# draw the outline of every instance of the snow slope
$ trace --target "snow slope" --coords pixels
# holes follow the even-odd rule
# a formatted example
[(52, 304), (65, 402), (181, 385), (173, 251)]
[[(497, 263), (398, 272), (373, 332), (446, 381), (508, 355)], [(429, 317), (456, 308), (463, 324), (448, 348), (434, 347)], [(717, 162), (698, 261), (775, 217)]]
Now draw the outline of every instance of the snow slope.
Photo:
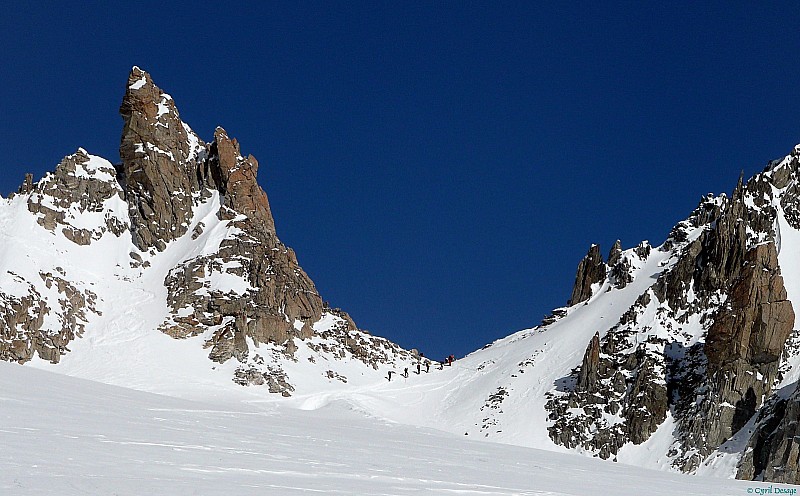
[[(554, 443), (548, 434), (547, 394), (580, 363), (587, 343), (596, 332), (603, 336), (662, 272), (675, 262), (672, 251), (653, 249), (644, 260), (631, 255), (633, 281), (622, 289), (612, 288), (607, 281), (595, 288), (590, 301), (567, 309), (567, 315), (551, 325), (517, 332), (440, 369), (435, 362), (428, 373), (415, 374), (416, 365), (409, 355), (399, 356), (394, 362), (373, 368), (352, 357), (320, 352), (318, 347), (326, 341), (320, 336), (299, 343), (293, 359), (287, 359), (272, 345), (248, 343), (252, 351), (280, 363), (297, 389), (287, 400), (262, 388), (237, 386), (230, 379), (238, 364), (234, 359), (219, 365), (208, 360), (208, 351), (185, 340), (177, 340), (155, 330), (168, 314), (163, 281), (169, 271), (186, 259), (216, 251), (231, 229), (214, 215), (219, 208), (220, 197), (215, 194), (198, 206), (188, 232), (202, 222), (206, 227), (198, 239), (183, 235), (160, 253), (138, 252), (151, 266), (146, 270), (128, 265), (128, 253), (135, 250), (127, 234), (119, 240), (108, 234), (90, 246), (80, 247), (39, 227), (19, 197), (13, 199), (0, 230), (18, 246), (5, 242), (4, 266), (18, 271), (27, 266), (26, 280), (35, 280), (37, 270), (61, 268), (72, 278), (91, 288), (100, 295), (97, 314), (89, 317), (84, 337), (74, 340), (58, 365), (36, 358), (30, 365), (64, 374), (178, 398), (233, 404), (243, 401), (262, 407), (319, 411), (337, 403), (374, 419), (442, 430), (461, 437), (562, 452), (568, 449)], [(672, 422), (668, 420), (646, 444), (628, 447), (619, 454), (619, 461), (652, 468), (671, 469), (666, 454), (673, 441)], [(710, 466), (703, 473), (732, 478), (731, 464)], [(321, 333), (335, 325), (337, 319), (328, 313), (314, 328)], [(21, 245), (33, 245), (43, 252), (34, 258), (23, 258)], [(53, 267), (40, 267), (39, 260), (49, 260)], [(391, 382), (386, 379), (389, 369), (397, 373)], [(124, 217), (124, 207), (114, 206), (115, 212)], [(407, 379), (400, 375), (406, 366), (411, 372)], [(690, 240), (699, 235), (699, 229), (689, 235)]]
[[(435, 361), (429, 371), (416, 374), (416, 363), (411, 353), (389, 348), (386, 359), (371, 366), (324, 335), (342, 320), (329, 312), (314, 325), (315, 337), (298, 341), (291, 357), (279, 346), (248, 341), (250, 352), (280, 366), (295, 386), (291, 399), (272, 394), (262, 387), (240, 387), (230, 380), (240, 363), (233, 359), (221, 364), (209, 361), (208, 352), (196, 341), (207, 339), (214, 329), (193, 339), (175, 339), (157, 330), (168, 314), (164, 281), (170, 271), (188, 259), (217, 252), (222, 241), (235, 234), (236, 229), (217, 217), (222, 198), (215, 191), (207, 198), (195, 198), (195, 210), (185, 235), (170, 242), (164, 251), (141, 252), (132, 244), (129, 231), (118, 237), (108, 232), (87, 246), (79, 246), (58, 233), (45, 230), (29, 212), (24, 194), (2, 202), (0, 210), (0, 274), (19, 274), (24, 281), (35, 281), (38, 290), (55, 302), (60, 294), (39, 282), (41, 272), (58, 272), (81, 288), (97, 293), (96, 310), (86, 316), (84, 335), (73, 341), (57, 365), (36, 357), (30, 365), (64, 374), (177, 398), (232, 405), (246, 402), (261, 410), (326, 411), (337, 404), (371, 419), (440, 430), (464, 438), (563, 452), (569, 450), (553, 442), (547, 429), (553, 423), (545, 406), (551, 393), (566, 384), (595, 332), (602, 338), (664, 271), (669, 270), (678, 260), (676, 249), (647, 248), (645, 256), (636, 255), (636, 248), (622, 253), (630, 263), (631, 281), (621, 289), (608, 279), (592, 288), (592, 299), (564, 310), (565, 315), (551, 324), (519, 331), (441, 369)], [(668, 453), (674, 444), (675, 419), (670, 415), (644, 444), (623, 446), (616, 461), (651, 468), (674, 470)], [(699, 473), (725, 478), (734, 477), (737, 460), (747, 440), (737, 438), (712, 457)], [(800, 234), (784, 220), (777, 201), (780, 263), (788, 274), (800, 267), (793, 254), (800, 250)], [(127, 223), (127, 205), (116, 196), (88, 218), (70, 214), (74, 226), (94, 230), (110, 216)], [(209, 286), (236, 290), (243, 281), (209, 274)], [(692, 342), (700, 339), (704, 330), (696, 315), (682, 329)], [(16, 278), (4, 277), (0, 279), (0, 290), (11, 295), (24, 292)], [(800, 304), (800, 278), (786, 277), (789, 297)], [(655, 334), (669, 332), (657, 324), (654, 308), (646, 308), (643, 315)], [(800, 370), (800, 363), (793, 363), (782, 384), (788, 393)], [(112, 166), (100, 157), (89, 156), (98, 170), (108, 170)], [(705, 226), (688, 230), (686, 243), (699, 237)], [(134, 252), (148, 267), (130, 263)], [(192, 234), (199, 225), (204, 226), (198, 237)], [(406, 366), (411, 372), (407, 378), (400, 376)], [(349, 331), (351, 337), (366, 336), (356, 331)], [(389, 371), (395, 372), (393, 381), (386, 380)], [(372, 342), (376, 350), (386, 343)]]
[[(222, 245), (242, 232), (224, 211), (226, 190), (194, 191), (185, 235), (166, 240), (163, 249), (138, 249), (133, 242), (124, 188), (110, 162), (80, 150), (27, 192), (0, 201), (0, 301), (7, 309), (22, 308), (24, 298), (43, 303), (13, 314), (40, 312), (43, 333), (31, 337), (13, 333), (25, 322), (9, 325), (8, 347), (24, 345), (62, 332), (70, 337), (56, 355), (36, 356), (24, 370), (0, 363), (6, 399), (0, 401), (17, 429), (35, 428), (43, 440), (26, 452), (21, 448), (7, 456), (5, 467), (21, 467), (16, 460), (47, 455), (46, 446), (73, 443), (75, 453), (92, 452), (110, 461), (92, 473), (90, 457), (29, 472), (22, 479), (29, 490), (46, 492), (54, 477), (70, 481), (76, 491), (104, 492), (116, 479), (138, 484), (174, 484), (181, 492), (199, 479), (245, 485), (250, 480), (313, 490), (329, 490), (342, 483), (351, 492), (367, 493), (388, 484), (390, 493), (432, 488), (457, 493), (474, 486), (479, 494), (594, 493), (582, 473), (627, 478), (632, 472), (624, 464), (673, 471), (681, 412), (673, 408), (647, 440), (636, 446), (628, 438), (614, 455), (616, 464), (561, 455), (569, 450), (553, 441), (548, 431), (558, 420), (546, 406), (553, 399), (566, 398), (592, 337), (617, 336), (623, 316), (633, 311), (638, 321), (619, 333), (623, 354), (663, 341), (654, 381), (666, 378), (665, 361), (683, 359), (688, 348), (704, 341), (712, 314), (724, 306), (727, 295), (720, 291), (703, 295), (705, 308), (689, 308), (699, 298), (691, 284), (679, 287), (686, 305), (673, 309), (652, 297), (654, 281), (681, 263), (682, 249), (712, 230), (717, 219), (698, 221), (701, 214), (732, 205), (726, 196), (704, 198), (694, 215), (673, 229), (681, 235), (654, 249), (646, 242), (633, 249), (614, 252), (625, 264), (603, 265), (605, 278), (593, 286), (589, 300), (561, 310), (551, 323), (517, 332), (442, 368), (435, 362), (417, 374), (418, 358), (392, 343), (354, 329), (345, 314), (324, 307), (317, 322), (288, 319), (285, 304), (273, 317), (299, 332), (313, 328), (311, 339), (280, 338), (282, 343), (255, 342), (253, 335), (243, 336), (247, 353), (210, 359), (209, 349), (237, 317), (229, 312), (194, 333), (167, 335), (163, 323), (205, 312), (201, 298), (170, 309), (166, 281), (188, 261), (216, 255)], [(800, 309), (800, 232), (790, 222), (800, 206), (784, 209), (780, 196), (800, 186), (800, 178), (760, 198), (747, 191), (744, 212), (775, 210), (774, 237), (789, 299)], [(198, 293), (220, 292), (220, 299), (248, 297), (254, 288), (236, 269), (240, 262), (225, 259), (223, 263), (202, 265)], [(696, 472), (729, 479), (749, 439), (743, 434), (729, 438)], [(777, 394), (789, 396), (800, 376), (800, 353), (786, 354)], [(610, 408), (566, 434), (596, 434), (599, 427), (620, 425), (627, 420)], [(177, 113), (172, 117), (186, 129), (190, 156), (197, 159), (207, 151)], [(756, 232), (747, 225), (747, 248), (770, 241), (772, 226)], [(70, 299), (59, 280), (91, 302), (69, 315)], [(649, 475), (631, 481), (632, 487), (652, 491), (643, 479), (663, 477), (665, 488), (677, 489), (671, 475)], [(70, 186), (90, 184), (110, 194), (97, 202)], [(128, 389), (123, 391), (31, 370), (42, 369)], [(586, 419), (586, 409), (574, 403), (562, 412), (565, 419)], [(119, 468), (133, 463), (148, 475), (134, 482)], [(444, 447), (453, 445), (478, 457), (465, 464)], [(570, 466), (569, 484), (552, 469), (551, 459)], [(70, 477), (69, 470), (94, 474), (95, 487)], [(292, 383), (278, 390), (291, 398), (269, 393), (274, 378)], [(164, 95), (158, 104), (158, 117), (166, 115), (172, 98)], [(577, 444), (572, 451), (597, 456), (591, 444)], [(530, 487), (519, 473), (534, 473), (542, 484)], [(791, 155), (762, 177), (795, 163)], [(630, 390), (633, 368), (628, 368), (622, 386)], [(199, 438), (198, 425), (207, 430), (208, 440)], [(19, 446), (19, 438), (9, 438), (6, 445)], [(63, 395), (65, 389), (76, 389), (76, 397)], [(68, 419), (56, 427), (55, 415)], [(754, 417), (742, 431), (754, 429)], [(40, 423), (26, 428), (26, 418)], [(548, 450), (548, 455), (521, 447)], [(144, 463), (153, 458), (165, 466)], [(99, 417), (107, 412), (115, 422)], [(97, 403), (104, 396), (116, 401)]]
[[(65, 207), (46, 194), (38, 195), (41, 202), (54, 210), (62, 211), (72, 226), (103, 234), (87, 245), (79, 245), (65, 237), (59, 225), (54, 231), (44, 228), (29, 210), (29, 195), (20, 194), (8, 199), (0, 198), (0, 293), (21, 298), (33, 293), (42, 295), (52, 309), (57, 309), (64, 298), (57, 286), (48, 284), (40, 274), (58, 274), (78, 289), (96, 295), (92, 308), (80, 320), (84, 328), (83, 335), (67, 344), (69, 351), (55, 364), (36, 355), (29, 365), (66, 374), (145, 391), (191, 398), (264, 396), (268, 392), (245, 389), (233, 383), (234, 372), (241, 364), (234, 359), (221, 364), (208, 360), (209, 350), (201, 346), (219, 326), (191, 339), (175, 339), (158, 330), (170, 313), (164, 281), (172, 270), (188, 260), (217, 253), (223, 241), (239, 234), (231, 221), (218, 219), (221, 202), (220, 194), (213, 190), (206, 199), (196, 194), (194, 213), (185, 235), (168, 243), (163, 251), (141, 251), (133, 244), (129, 230), (117, 236), (102, 229), (107, 218), (114, 218), (124, 225), (128, 223), (128, 206), (120, 196), (112, 196), (99, 210), (82, 212), (76, 204)], [(374, 368), (340, 350), (341, 345), (316, 335), (312, 340), (299, 341), (295, 360), (287, 359), (281, 347), (248, 341), (251, 356), (261, 356), (269, 363), (279, 363), (292, 375), (299, 375), (302, 386), (322, 390), (333, 382), (352, 385), (380, 383), (389, 365), (382, 363)], [(221, 272), (209, 272), (206, 283), (208, 290), (243, 293), (248, 286), (248, 282), (223, 268)], [(90, 159), (69, 176), (83, 177), (96, 169), (95, 178), (118, 187), (109, 161), (82, 151)], [(313, 327), (320, 335), (334, 328), (342, 319), (327, 312)], [(44, 319), (43, 329), (60, 329), (63, 317), (57, 311), (48, 311)], [(398, 350), (401, 357), (408, 351), (388, 348), (384, 351), (390, 364)], [(352, 330), (352, 338), (386, 341)], [(135, 255), (142, 263), (132, 263)]]
[[(440, 370), (438, 366), (431, 367), (430, 373), (415, 374), (414, 366), (408, 379), (400, 378), (365, 388), (299, 394), (287, 402), (302, 408), (316, 408), (334, 399), (344, 399), (369, 414), (404, 423), (441, 429), (457, 434), (509, 444), (566, 452), (565, 448), (553, 443), (547, 432), (546, 394), (580, 362), (588, 342), (595, 333), (604, 334), (652, 283), (659, 273), (670, 266), (670, 253), (653, 250), (651, 256), (636, 269), (637, 276), (633, 283), (621, 290), (607, 291), (607, 285), (599, 288), (588, 304), (577, 305), (569, 309), (568, 316), (547, 327), (529, 329), (517, 332), (467, 356)], [(658, 447), (659, 451), (666, 452), (666, 447)], [(504, 395), (500, 390), (515, 394)]]
[(432, 430), (367, 418), (352, 411), (347, 403), (335, 402), (318, 411), (303, 411), (279, 405), (250, 405), (240, 402), (195, 402), (120, 388), (0, 362), (0, 411), (2, 415), (0, 493), (23, 495), (96, 495), (187, 494), (206, 495), (305, 494), (314, 493), (375, 495), (428, 494), (473, 495), (550, 495), (633, 494), (664, 495), (738, 494), (773, 489), (794, 490), (788, 486), (701, 478), (646, 470), (573, 455), (478, 442)]

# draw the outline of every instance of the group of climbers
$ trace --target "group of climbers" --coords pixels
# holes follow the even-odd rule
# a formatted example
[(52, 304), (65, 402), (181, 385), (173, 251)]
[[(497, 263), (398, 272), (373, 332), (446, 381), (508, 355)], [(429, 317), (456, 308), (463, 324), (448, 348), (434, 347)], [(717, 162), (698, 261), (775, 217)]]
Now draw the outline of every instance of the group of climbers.
[[(420, 353), (416, 361), (416, 374), (419, 375), (421, 374), (422, 365), (424, 364), (426, 373), (430, 372), (431, 361), (424, 356), (424, 353)], [(439, 370), (443, 370), (444, 365), (452, 366), (452, 364), (455, 358), (452, 354), (439, 363)], [(405, 378), (409, 378), (409, 368), (405, 367), (403, 372), (401, 375)], [(392, 376), (395, 372), (393, 369), (388, 372), (388, 381), (392, 381)]]

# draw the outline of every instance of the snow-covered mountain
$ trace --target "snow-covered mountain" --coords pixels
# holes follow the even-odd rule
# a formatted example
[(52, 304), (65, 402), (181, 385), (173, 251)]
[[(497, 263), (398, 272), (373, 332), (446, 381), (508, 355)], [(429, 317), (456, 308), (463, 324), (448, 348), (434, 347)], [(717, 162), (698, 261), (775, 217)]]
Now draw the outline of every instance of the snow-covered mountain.
[(800, 302), (800, 226), (798, 188), (799, 147), (785, 158), (771, 162), (763, 172), (736, 187), (731, 197), (707, 195), (689, 217), (673, 228), (664, 244), (653, 248), (646, 241), (626, 251), (616, 242), (605, 261), (595, 244), (579, 265), (569, 307), (556, 309), (540, 326), (513, 334), (458, 362), (465, 370), (440, 413), (452, 424), (460, 420), (464, 432), (514, 444), (567, 449), (631, 464), (692, 473), (799, 483), (796, 431), (800, 397), (797, 391), (800, 334), (795, 328), (794, 303)]
[[(0, 358), (23, 363), (33, 359), (60, 364), (57, 370), (136, 388), (152, 389), (151, 375), (162, 379), (166, 388), (180, 389), (185, 381), (262, 386), (288, 397), (297, 385), (288, 375), (292, 369), (303, 370), (303, 385), (322, 387), (330, 382), (356, 383), (363, 377), (381, 377), (400, 360), (411, 360), (412, 354), (390, 342), (359, 331), (345, 311), (328, 308), (290, 250), (277, 237), (267, 197), (256, 181), (258, 163), (252, 156), (242, 157), (237, 141), (217, 127), (212, 143), (204, 143), (180, 117), (172, 98), (154, 85), (148, 73), (133, 67), (120, 110), (124, 120), (120, 151), (122, 162), (115, 165), (82, 149), (63, 159), (53, 172), (35, 182), (29, 174), (17, 193), (0, 203)], [(148, 377), (137, 375), (134, 370), (146, 370)]]
[(38, 182), (28, 175), (17, 193), (0, 201), (0, 358), (70, 375), (186, 399), (234, 402), (315, 410), (336, 402), (373, 417), (447, 431), (463, 437), (564, 452), (576, 452), (638, 466), (706, 475), (800, 483), (796, 420), (800, 414), (800, 334), (795, 328), (795, 304), (800, 302), (800, 147), (745, 183), (741, 178), (732, 195), (709, 196), (656, 247), (644, 242), (628, 250), (615, 243), (606, 259), (595, 244), (580, 263), (569, 305), (555, 310), (539, 326), (513, 334), (445, 367), (360, 330), (344, 311), (327, 307), (293, 252), (279, 241), (267, 197), (256, 181), (257, 160), (241, 155), (239, 144), (218, 127), (211, 143), (205, 143), (181, 120), (172, 98), (155, 86), (147, 72), (133, 68), (120, 111), (125, 121), (118, 165), (79, 149)]

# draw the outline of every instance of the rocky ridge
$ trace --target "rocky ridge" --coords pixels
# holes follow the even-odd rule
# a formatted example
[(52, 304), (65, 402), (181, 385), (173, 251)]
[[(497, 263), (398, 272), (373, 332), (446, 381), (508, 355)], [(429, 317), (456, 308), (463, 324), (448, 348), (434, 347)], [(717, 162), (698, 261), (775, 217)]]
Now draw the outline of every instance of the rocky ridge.
[[(696, 470), (736, 436), (750, 438), (749, 447), (739, 461), (738, 477), (800, 483), (793, 414), (797, 407), (797, 382), (785, 384), (784, 373), (793, 368), (787, 361), (796, 356), (795, 312), (787, 294), (779, 261), (781, 214), (796, 230), (798, 195), (798, 149), (783, 160), (774, 162), (745, 184), (741, 177), (732, 196), (704, 197), (688, 219), (677, 224), (659, 250), (670, 255), (663, 271), (614, 326), (589, 341), (582, 362), (548, 394), (549, 432), (554, 442), (569, 448), (579, 447), (603, 458), (614, 458), (625, 445), (645, 443), (671, 417), (674, 423), (674, 441), (667, 455), (674, 468), (690, 473)], [(621, 264), (621, 253), (646, 258), (650, 251), (641, 247), (622, 253), (615, 244), (607, 264), (597, 258), (600, 249), (595, 244), (580, 264), (571, 303), (589, 303), (598, 291), (612, 291), (635, 276), (637, 262)], [(587, 266), (605, 268), (605, 274), (588, 276)]]

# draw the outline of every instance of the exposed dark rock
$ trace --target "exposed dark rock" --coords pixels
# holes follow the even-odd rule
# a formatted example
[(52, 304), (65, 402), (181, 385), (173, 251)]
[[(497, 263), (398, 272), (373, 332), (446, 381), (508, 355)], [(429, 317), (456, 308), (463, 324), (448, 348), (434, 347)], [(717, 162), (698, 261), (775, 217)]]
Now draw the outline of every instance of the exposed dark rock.
[[(45, 316), (51, 311), (43, 300), (40, 293), (29, 283), (29, 295), (20, 297), (0, 293), (0, 308), (2, 312), (0, 316), (0, 358), (7, 361), (25, 362), (33, 358), (37, 348), (42, 349), (46, 334), (41, 329)], [(13, 274), (9, 273), (5, 276), (17, 277)]]
[(585, 352), (578, 376), (577, 387), (581, 390), (591, 393), (596, 392), (598, 384), (598, 371), (600, 355), (600, 343), (599, 334), (596, 332)]
[(618, 263), (621, 259), (622, 253), (621, 242), (618, 238), (613, 245), (609, 253), (608, 258), (608, 266), (612, 267)]
[[(245, 337), (251, 337), (256, 344), (267, 342), (285, 343), (294, 336), (307, 339), (313, 333), (309, 324), (321, 318), (322, 302), (312, 282), (299, 266), (293, 251), (278, 241), (267, 197), (256, 181), (258, 163), (252, 156), (242, 157), (238, 143), (221, 128), (216, 129), (214, 142), (207, 146), (181, 121), (173, 100), (156, 86), (147, 72), (133, 68), (120, 110), (125, 122), (120, 150), (122, 161), (134, 242), (141, 249), (164, 249), (168, 242), (187, 233), (196, 202), (208, 198), (212, 189), (218, 191), (222, 200), (218, 216), (240, 230), (240, 235), (224, 239), (217, 253), (188, 260), (171, 271), (165, 282), (169, 291), (168, 304), (177, 313), (182, 309), (191, 309), (191, 316), (172, 317), (161, 327), (164, 332), (178, 338), (195, 336), (229, 316), (231, 322), (214, 334), (211, 356), (214, 361), (224, 361), (232, 357), (244, 360), (247, 355)], [(241, 279), (240, 290), (217, 290), (209, 285), (213, 274), (226, 274)], [(191, 233), (194, 240), (203, 234), (203, 226), (197, 225)], [(77, 242), (83, 242), (78, 233), (71, 233)], [(231, 348), (230, 339), (239, 343)]]
[(788, 399), (773, 398), (760, 413), (753, 435), (738, 466), (737, 478), (753, 480), (761, 480), (793, 484), (800, 484), (800, 421), (800, 394), (796, 388)]
[(26, 173), (23, 184), (19, 187), (18, 192), (20, 194), (26, 194), (32, 192), (34, 187), (33, 174), (31, 173)]
[(648, 241), (643, 241), (634, 249), (634, 253), (642, 260), (647, 260), (651, 252), (651, 247)]
[[(294, 360), (298, 349), (311, 350), (310, 360), (358, 360), (375, 369), (413, 361), (413, 354), (388, 341), (359, 330), (347, 312), (324, 305), (310, 277), (301, 269), (294, 251), (279, 241), (266, 192), (257, 184), (258, 163), (252, 155), (243, 156), (238, 142), (220, 127), (215, 130), (213, 143), (206, 144), (181, 120), (173, 99), (154, 84), (150, 75), (135, 66), (130, 73), (120, 110), (124, 123), (120, 146), (121, 164), (113, 165), (80, 149), (37, 183), (29, 173), (18, 192), (42, 229), (37, 235), (61, 236), (78, 246), (52, 243), (57, 253), (97, 253), (83, 248), (111, 233), (117, 237), (131, 233), (132, 248), (126, 235), (113, 249), (120, 249), (106, 258), (114, 265), (97, 272), (123, 285), (145, 275), (151, 267), (166, 271), (163, 260), (180, 260), (165, 276), (168, 315), (157, 329), (176, 339), (195, 340), (206, 349), (212, 363), (238, 362), (234, 381), (244, 385), (266, 385), (271, 392), (287, 395), (294, 390), (279, 363)], [(95, 294), (81, 282), (80, 274), (68, 276), (62, 269), (25, 274), (33, 281), (9, 272), (0, 276), (15, 283), (9, 295), (0, 291), (0, 359), (24, 362), (37, 355), (55, 363), (68, 351), (67, 345), (83, 333), (93, 314), (98, 315)], [(178, 249), (167, 255), (158, 254), (179, 238)], [(332, 369), (329, 379), (346, 382), (347, 378)], [(140, 295), (144, 301), (161, 292), (147, 290)], [(191, 249), (178, 253), (191, 241)]]
[(559, 320), (564, 317), (568, 314), (568, 310), (565, 306), (552, 310), (550, 314), (545, 316), (542, 320), (540, 325), (545, 326), (549, 325)]
[(786, 292), (780, 272), (775, 244), (771, 242), (766, 244), (757, 245), (746, 254), (740, 275), (734, 282), (730, 292), (728, 306), (716, 317), (706, 339), (706, 351), (709, 361), (709, 372), (714, 373), (733, 361), (744, 360), (753, 365), (777, 364), (784, 344), (792, 329), (795, 315), (791, 304), (787, 299)]
[(231, 220), (238, 215), (245, 215), (256, 225), (258, 230), (275, 233), (275, 226), (266, 194), (256, 181), (258, 162), (251, 154), (246, 158), (241, 156), (238, 142), (234, 139), (230, 139), (223, 128), (219, 127), (215, 130), (214, 141), (210, 146), (209, 163), (208, 167), (217, 183), (217, 187), (224, 198), (223, 207), (220, 211), (221, 219)]
[(154, 84), (149, 74), (135, 66), (130, 73), (120, 112), (124, 120), (120, 151), (123, 166), (133, 241), (143, 252), (151, 248), (163, 250), (167, 243), (186, 233), (193, 213), (193, 193), (200, 190), (198, 175), (199, 163), (203, 157), (197, 150), (205, 146), (183, 123), (172, 98)]
[(592, 244), (587, 254), (581, 261), (578, 266), (574, 287), (568, 305), (575, 305), (589, 299), (592, 295), (591, 285), (604, 281), (606, 276), (606, 265), (603, 261), (598, 244)]
[(608, 274), (609, 280), (617, 289), (621, 289), (627, 286), (633, 279), (631, 262), (622, 252), (620, 239), (616, 241), (609, 253), (608, 262), (609, 272)]
[(626, 419), (626, 430), (632, 443), (639, 444), (644, 443), (665, 419), (669, 406), (664, 369), (664, 356), (658, 352), (662, 350), (650, 351), (647, 344), (637, 349), (635, 358), (634, 379), (628, 396), (628, 400), (623, 411), (623, 415)]
[[(636, 334), (626, 326), (619, 326), (612, 330), (601, 340), (596, 333), (590, 342), (580, 367), (573, 371), (574, 388), (567, 385), (565, 394), (551, 394), (546, 407), (554, 424), (548, 429), (551, 439), (569, 448), (580, 447), (595, 452), (600, 458), (611, 458), (627, 443), (639, 444), (647, 440), (664, 420), (669, 409), (664, 358), (661, 352), (663, 344), (654, 337), (636, 346), (633, 341)], [(617, 416), (622, 422), (609, 422), (609, 416)]]
[[(27, 362), (37, 354), (43, 359), (55, 363), (59, 363), (61, 355), (68, 351), (67, 346), (72, 340), (83, 334), (88, 317), (87, 312), (99, 314), (95, 306), (96, 295), (88, 290), (80, 290), (67, 280), (51, 273), (41, 273), (40, 276), (47, 290), (53, 288), (59, 295), (57, 308), (49, 307), (46, 299), (34, 285), (9, 271), (6, 275), (27, 287), (26, 295), (21, 297), (0, 293), (0, 359), (8, 361)], [(43, 328), (45, 317), (52, 314), (57, 317), (60, 328)]]
[(326, 377), (331, 380), (335, 380), (339, 381), (343, 383), (347, 383), (348, 381), (347, 377), (340, 374), (339, 373), (332, 370), (328, 370), (324, 373)]
[(291, 384), (287, 382), (287, 377), (284, 371), (277, 367), (269, 367), (267, 371), (263, 372), (259, 369), (255, 367), (246, 368), (240, 367), (235, 370), (233, 381), (242, 386), (267, 386), (270, 393), (278, 393), (285, 397), (289, 397), (295, 389)]
[(729, 303), (718, 311), (708, 332), (705, 348), (707, 367), (706, 393), (699, 402), (691, 398), (696, 407), (689, 407), (683, 421), (686, 433), (685, 442), (696, 447), (699, 453), (706, 455), (738, 431), (757, 411), (763, 399), (769, 395), (778, 370), (780, 354), (784, 343), (791, 332), (794, 321), (794, 312), (787, 298), (778, 266), (774, 242), (757, 246), (746, 254), (741, 271), (729, 293)]
[[(122, 196), (123, 192), (116, 179), (116, 171), (112, 166), (100, 167), (90, 166), (90, 156), (80, 148), (76, 153), (65, 157), (53, 173), (47, 175), (37, 183), (28, 182), (26, 177), (25, 188), (29, 194), (27, 203), (29, 211), (37, 216), (37, 222), (46, 229), (55, 232), (60, 225), (62, 234), (68, 239), (79, 245), (88, 245), (94, 240), (100, 239), (107, 231), (118, 237), (128, 229), (127, 222), (105, 211), (105, 202), (116, 196)], [(104, 224), (91, 229), (73, 226), (75, 211), (105, 213)]]
[(800, 185), (798, 185), (798, 170), (800, 170), (800, 147), (795, 147), (791, 154), (785, 159), (783, 164), (774, 164), (774, 168), (769, 171), (772, 177), (772, 183), (779, 188), (786, 188), (785, 193), (781, 197), (781, 205), (786, 219), (789, 224), (796, 229), (800, 229)]
[[(568, 447), (582, 446), (602, 457), (611, 457), (626, 443), (643, 443), (660, 425), (671, 408), (677, 421), (677, 444), (670, 454), (674, 465), (685, 471), (693, 471), (702, 460), (749, 422), (769, 396), (778, 374), (781, 354), (794, 323), (794, 312), (788, 300), (779, 268), (774, 230), (776, 211), (772, 205), (773, 186), (767, 176), (756, 176), (745, 185), (741, 178), (731, 198), (706, 196), (688, 219), (676, 225), (662, 249), (672, 251), (672, 263), (600, 341), (597, 353), (597, 335), (588, 346), (581, 365), (561, 384), (561, 391), (552, 393), (546, 406), (554, 423), (549, 430), (554, 441)], [(609, 254), (608, 283), (625, 288), (625, 254), (615, 246)], [(579, 267), (576, 298), (586, 298), (586, 267), (599, 256), (590, 252)], [(767, 460), (783, 449), (763, 440), (759, 456)], [(636, 256), (644, 262), (652, 253), (646, 241), (633, 250)], [(702, 334), (704, 340), (681, 329), (691, 321)], [(616, 415), (623, 420), (610, 424), (607, 415)], [(796, 175), (792, 173), (788, 182), (788, 195)], [(668, 339), (653, 336), (653, 327)]]

